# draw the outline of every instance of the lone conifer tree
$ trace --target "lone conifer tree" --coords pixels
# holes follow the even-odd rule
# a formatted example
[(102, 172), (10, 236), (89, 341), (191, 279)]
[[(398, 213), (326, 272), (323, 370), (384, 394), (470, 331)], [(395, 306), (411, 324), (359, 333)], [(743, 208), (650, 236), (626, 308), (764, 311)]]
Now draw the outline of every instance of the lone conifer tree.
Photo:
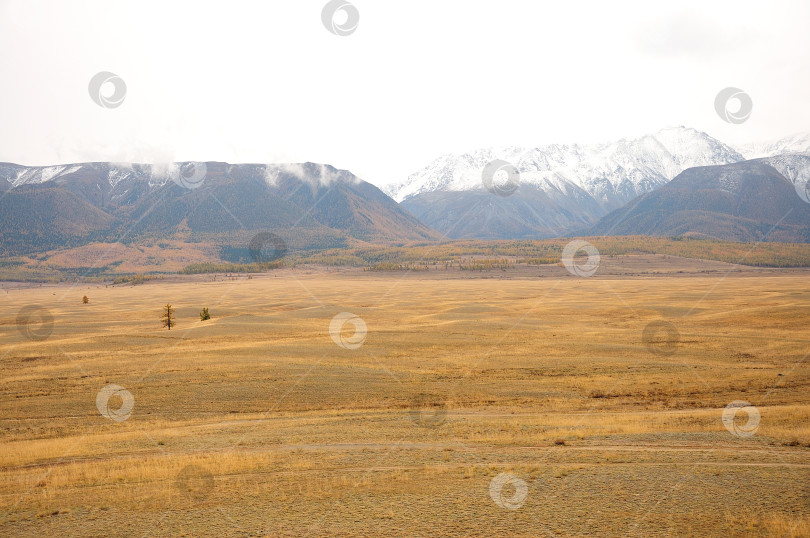
[(170, 304), (166, 304), (164, 308), (164, 312), (162, 316), (162, 322), (163, 326), (168, 328), (169, 331), (176, 323), (173, 316), (174, 310)]

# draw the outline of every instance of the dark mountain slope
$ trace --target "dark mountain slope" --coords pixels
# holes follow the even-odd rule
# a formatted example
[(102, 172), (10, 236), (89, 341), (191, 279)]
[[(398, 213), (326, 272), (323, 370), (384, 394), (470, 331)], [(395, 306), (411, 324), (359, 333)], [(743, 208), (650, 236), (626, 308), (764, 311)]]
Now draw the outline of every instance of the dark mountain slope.
[[(208, 241), (232, 246), (243, 243), (258, 231), (272, 231), (302, 248), (345, 245), (348, 239), (392, 244), (434, 239), (438, 236), (375, 187), (346, 171), (339, 171), (330, 166), (311, 163), (288, 165), (232, 164), (211, 162), (194, 164), (201, 172), (199, 183), (188, 189), (179, 179), (177, 164), (162, 171), (148, 165), (119, 165), (107, 163), (91, 163), (42, 168), (0, 164), (0, 180), (17, 184), (8, 191), (0, 215), (0, 252), (7, 255), (35, 252), (60, 246), (75, 246), (92, 241), (129, 242), (147, 238), (180, 238), (193, 241)], [(179, 163), (186, 168), (192, 163)]]
[(400, 204), (423, 222), (429, 223), (431, 227), (450, 238), (470, 239), (474, 238), (489, 239), (504, 239), (545, 238), (558, 236), (562, 231), (580, 228), (596, 221), (604, 212), (589, 194), (572, 185), (568, 185), (568, 191), (564, 193), (552, 190), (545, 190), (532, 185), (522, 185), (509, 197), (502, 197), (485, 190), (457, 191), (436, 191), (419, 194), (404, 201)]
[(6, 191), (0, 198), (0, 243), (3, 253), (10, 254), (22, 252), (42, 251), (67, 246), (76, 246), (86, 241), (101, 238), (114, 224), (114, 218), (90, 204), (71, 192), (49, 184), (29, 185)]
[[(792, 182), (771, 165), (767, 158), (726, 165), (691, 168), (681, 173), (668, 184), (655, 191), (646, 194), (607, 215), (585, 233), (592, 235), (653, 235), (664, 236), (687, 235), (703, 235), (722, 239), (740, 241), (757, 241), (763, 239), (771, 241), (810, 242), (810, 205), (800, 198)], [(795, 155), (794, 164), (801, 168), (810, 167), (810, 157)]]

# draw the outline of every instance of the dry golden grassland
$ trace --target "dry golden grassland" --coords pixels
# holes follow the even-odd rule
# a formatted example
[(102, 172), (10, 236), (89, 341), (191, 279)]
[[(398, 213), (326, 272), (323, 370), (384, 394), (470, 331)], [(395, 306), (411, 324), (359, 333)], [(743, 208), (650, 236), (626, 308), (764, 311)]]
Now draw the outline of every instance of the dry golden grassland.
[[(669, 258), (666, 273), (611, 276), (610, 267), (590, 278), (578, 278), (555, 266), (535, 275), (415, 274), (289, 270), (234, 280), (191, 277), (149, 282), (139, 286), (66, 285), (0, 290), (0, 384), (0, 535), (170, 536), (393, 535), (810, 536), (810, 332), (810, 270), (751, 270), (702, 274)], [(761, 415), (752, 436), (734, 434), (721, 422), (725, 406), (737, 400), (749, 402)], [(53, 315), (52, 334), (21, 332), (16, 317), (27, 305), (40, 305)], [(368, 329), (363, 341), (348, 322), (334, 342), (329, 323), (341, 312), (356, 314)], [(173, 304), (178, 325), (170, 332), (160, 326), (161, 306)], [(678, 333), (658, 332), (645, 344), (643, 331), (652, 322), (670, 322)], [(125, 388), (99, 408), (96, 396), (109, 383)], [(750, 415), (738, 413), (733, 424), (751, 431)], [(198, 312), (208, 306), (213, 319), (201, 323)]]

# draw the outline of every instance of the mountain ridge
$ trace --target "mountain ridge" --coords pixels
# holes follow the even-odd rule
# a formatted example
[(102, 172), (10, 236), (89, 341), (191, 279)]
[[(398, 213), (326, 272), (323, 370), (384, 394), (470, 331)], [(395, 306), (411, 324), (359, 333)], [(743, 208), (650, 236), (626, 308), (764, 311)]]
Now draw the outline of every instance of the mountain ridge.
[[(96, 162), (35, 166), (0, 163), (0, 248), (7, 254), (81, 245), (89, 241), (129, 241), (139, 237), (179, 237), (220, 241), (224, 236), (265, 229), (294, 230), (297, 237), (286, 238), (300, 247), (345, 245), (349, 241), (393, 243), (442, 239), (521, 239), (558, 237), (589, 230), (612, 212), (671, 183), (672, 178), (691, 168), (747, 162), (741, 152), (702, 132), (681, 126), (662, 129), (653, 134), (601, 144), (555, 144), (528, 149), (508, 148), (481, 150), (460, 156), (444, 155), (417, 173), (419, 180), (407, 187), (420, 192), (406, 196), (407, 189), (397, 191), (402, 202), (398, 205), (379, 189), (347, 171), (318, 163), (236, 164), (215, 161), (150, 164)], [(501, 157), (514, 160), (519, 182), (516, 189), (484, 188), (480, 168)], [(769, 157), (768, 164), (794, 185), (806, 185), (810, 177), (810, 166), (790, 154)], [(810, 135), (795, 135), (742, 150), (779, 153), (790, 147), (810, 151)], [(701, 222), (715, 222), (726, 231), (729, 217), (702, 214), (697, 199), (698, 208), (679, 208)], [(669, 222), (673, 233), (689, 232), (689, 225)], [(749, 238), (756, 234), (746, 232), (739, 236)], [(712, 235), (705, 225), (701, 233)]]
[[(810, 195), (800, 193), (810, 177), (810, 155), (789, 154), (716, 166), (690, 168), (681, 173), (668, 184), (654, 191), (643, 195), (626, 206), (608, 214), (592, 227), (582, 231), (583, 234), (598, 235), (699, 236), (746, 242), (767, 241), (798, 242), (810, 242)], [(785, 172), (795, 177), (787, 178)]]
[(5, 255), (26, 253), (63, 246), (77, 246), (95, 241), (130, 241), (145, 237), (173, 238), (179, 236), (218, 241), (229, 235), (247, 236), (256, 231), (273, 230), (293, 245), (303, 248), (314, 244), (338, 246), (348, 241), (393, 243), (436, 239), (438, 235), (401, 208), (377, 188), (346, 171), (315, 163), (278, 164), (178, 163), (164, 167), (96, 162), (44, 167), (27, 167), (6, 163), (0, 164), (0, 178), (13, 186), (0, 195), (0, 247)]
[(736, 145), (735, 148), (748, 159), (752, 159), (764, 157), (769, 157), (791, 153), (805, 153), (810, 152), (810, 133), (795, 133), (792, 135), (773, 140)]
[(514, 165), (520, 174), (520, 184), (527, 184), (557, 186), (564, 180), (588, 191), (598, 201), (610, 204), (609, 189), (619, 190), (623, 183), (629, 183), (633, 190), (622, 194), (630, 197), (649, 190), (653, 184), (662, 184), (684, 169), (693, 166), (737, 162), (745, 158), (736, 150), (703, 132), (681, 126), (664, 128), (655, 133), (598, 144), (553, 144), (531, 148), (508, 147), (504, 148), (485, 148), (462, 154), (445, 154), (436, 159), (401, 183), (387, 186), (385, 191), (399, 202), (416, 195), (438, 190), (455, 191), (481, 189), (481, 169), (492, 160), (501, 159)]
[[(655, 190), (688, 167), (739, 162), (745, 158), (732, 148), (702, 132), (686, 127), (664, 128), (651, 135), (592, 145), (550, 145), (527, 149), (518, 148), (486, 149), (459, 155), (448, 154), (437, 159), (402, 183), (388, 189), (400, 203), (424, 223), (450, 238), (472, 238), (503, 239), (530, 237), (546, 238), (565, 234), (594, 223), (604, 215), (642, 194)], [(510, 196), (495, 196), (484, 188), (481, 171), (491, 162), (497, 160), (513, 165), (520, 184)]]

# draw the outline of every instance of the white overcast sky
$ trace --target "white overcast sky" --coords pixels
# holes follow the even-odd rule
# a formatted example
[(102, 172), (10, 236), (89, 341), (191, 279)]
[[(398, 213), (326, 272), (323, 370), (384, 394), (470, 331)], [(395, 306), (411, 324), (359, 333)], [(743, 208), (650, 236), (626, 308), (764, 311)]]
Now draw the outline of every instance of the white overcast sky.
[[(361, 15), (357, 30), (345, 38), (328, 33), (321, 21), (322, 0), (203, 1), (199, 0), (76, 1), (0, 0), (0, 161), (34, 165), (89, 161), (169, 162), (175, 160), (219, 160), (231, 162), (322, 162), (350, 170), (378, 186), (403, 179), (441, 154), (492, 146), (533, 146), (547, 143), (596, 142), (645, 134), (670, 125), (690, 125), (730, 144), (771, 139), (810, 130), (810, 2), (804, 1), (596, 1), (352, 0)], [(754, 101), (751, 118), (740, 126), (723, 122), (714, 111), (715, 94), (729, 85), (744, 89)], [(116, 109), (101, 108), (88, 97), (88, 80), (99, 71), (111, 71), (125, 80), (128, 90), (124, 103)]]

